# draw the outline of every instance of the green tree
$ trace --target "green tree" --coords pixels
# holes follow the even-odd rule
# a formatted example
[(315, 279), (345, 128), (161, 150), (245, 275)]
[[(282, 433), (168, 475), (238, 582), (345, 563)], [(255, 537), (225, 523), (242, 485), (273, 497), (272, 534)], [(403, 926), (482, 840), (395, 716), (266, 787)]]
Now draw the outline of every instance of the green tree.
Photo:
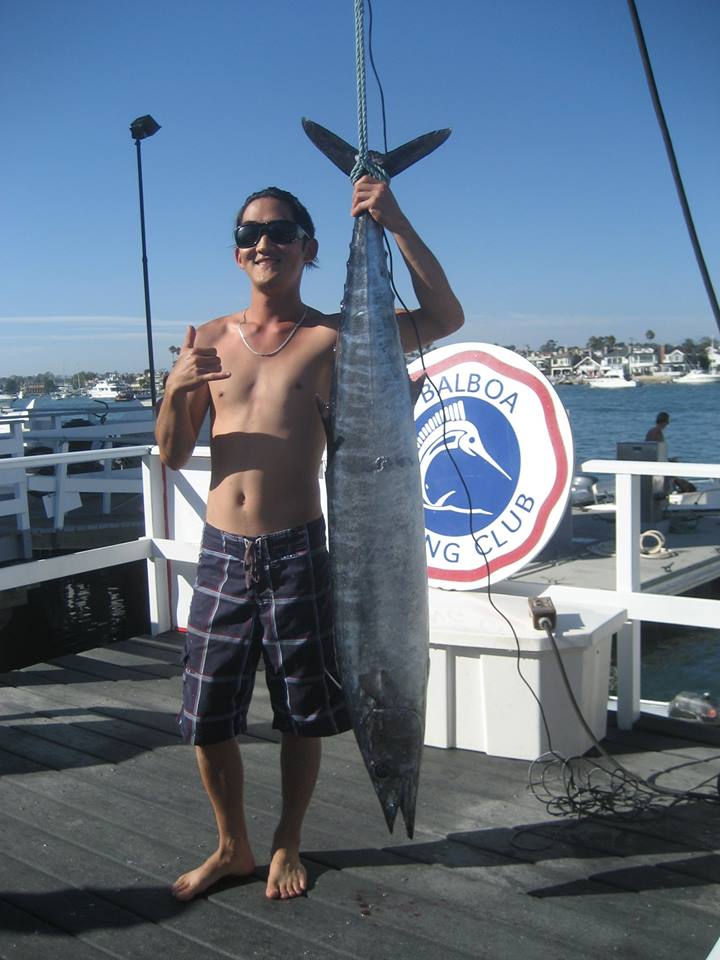
[(18, 381), (13, 377), (11, 377), (6, 380), (5, 385), (5, 391), (7, 394), (16, 395), (19, 391), (19, 385)]
[(699, 361), (699, 353), (698, 346), (692, 338), (686, 338), (680, 345), (680, 349), (684, 352), (686, 360), (691, 366), (697, 365)]
[(645, 333), (646, 340), (650, 342), (654, 340), (656, 335), (654, 331), (652, 329), (648, 329)]

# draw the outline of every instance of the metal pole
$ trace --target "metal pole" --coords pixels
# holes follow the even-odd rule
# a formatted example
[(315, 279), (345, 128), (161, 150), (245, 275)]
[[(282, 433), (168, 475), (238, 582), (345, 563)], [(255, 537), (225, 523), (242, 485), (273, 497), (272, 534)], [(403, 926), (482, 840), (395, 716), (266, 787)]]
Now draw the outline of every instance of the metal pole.
[(681, 207), (697, 262), (715, 320), (720, 330), (720, 306), (718, 302), (695, 228), (692, 216), (680, 173), (675, 153), (657, 88), (637, 9), (634, 0), (627, 0), (628, 6), (657, 120), (661, 131)]
[(148, 267), (146, 244), (143, 185), (141, 155), (141, 139), (135, 139), (137, 158), (139, 199), (141, 234), (143, 276), (145, 304), (147, 342), (150, 380), (151, 400), (153, 413), (155, 413), (157, 404), (154, 359), (152, 333)]

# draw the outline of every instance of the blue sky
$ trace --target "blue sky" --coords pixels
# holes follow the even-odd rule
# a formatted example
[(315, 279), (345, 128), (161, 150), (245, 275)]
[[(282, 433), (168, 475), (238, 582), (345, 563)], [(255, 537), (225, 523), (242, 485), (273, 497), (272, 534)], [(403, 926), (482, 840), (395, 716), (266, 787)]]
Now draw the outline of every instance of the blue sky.
[[(306, 203), (316, 221), (322, 267), (305, 278), (304, 300), (323, 310), (336, 310), (341, 299), (351, 228), (348, 181), (308, 142), (299, 123), (306, 115), (356, 143), (353, 0), (278, 0), (270, 6), (236, 0), (63, 0), (27, 0), (0, 5), (0, 98), (4, 123), (0, 209), (0, 377), (14, 373), (132, 370), (147, 367), (135, 151), (128, 127), (133, 118), (150, 112), (163, 128), (142, 146), (156, 366), (170, 365), (169, 345), (180, 343), (186, 325), (243, 308), (248, 298), (244, 278), (233, 262), (231, 232), (234, 215), (247, 193), (272, 183), (290, 189)], [(466, 326), (456, 339), (536, 346), (547, 339), (583, 345), (592, 334), (640, 340), (650, 327), (663, 342), (718, 335), (681, 215), (624, 0), (375, 0), (373, 46), (386, 97), (390, 147), (436, 127), (453, 127), (448, 143), (393, 183), (400, 203), (439, 258), (465, 308)], [(720, 287), (720, 193), (717, 182), (720, 147), (720, 4), (715, 0), (638, 0), (638, 6), (693, 214), (716, 290)], [(370, 146), (381, 147), (379, 99), (369, 75)], [(407, 275), (397, 266), (400, 292), (412, 299)]]

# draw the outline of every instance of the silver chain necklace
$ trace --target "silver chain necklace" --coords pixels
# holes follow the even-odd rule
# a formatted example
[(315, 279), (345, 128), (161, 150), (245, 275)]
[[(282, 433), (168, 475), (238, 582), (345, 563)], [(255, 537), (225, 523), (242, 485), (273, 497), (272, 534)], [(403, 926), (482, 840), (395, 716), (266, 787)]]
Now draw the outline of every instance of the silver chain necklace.
[[(242, 330), (242, 325), (237, 323), (237, 329), (246, 348), (254, 355), (260, 357), (270, 357), (275, 355), (284, 349), (293, 337), (305, 319), (307, 314), (307, 308), (306, 306), (299, 320), (295, 324), (286, 338), (277, 348), (269, 352), (261, 352), (254, 349), (248, 342)], [(242, 324), (246, 323), (247, 308), (243, 314)]]

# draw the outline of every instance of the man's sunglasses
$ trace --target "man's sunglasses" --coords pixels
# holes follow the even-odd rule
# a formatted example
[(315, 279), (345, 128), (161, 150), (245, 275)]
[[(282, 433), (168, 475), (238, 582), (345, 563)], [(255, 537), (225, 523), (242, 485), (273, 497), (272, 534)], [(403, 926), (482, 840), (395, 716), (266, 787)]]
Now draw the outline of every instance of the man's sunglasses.
[(239, 225), (235, 228), (234, 235), (236, 246), (240, 248), (254, 247), (265, 233), (274, 244), (287, 245), (299, 238), (307, 238), (308, 234), (299, 224), (288, 220), (275, 220), (263, 223), (250, 221)]

